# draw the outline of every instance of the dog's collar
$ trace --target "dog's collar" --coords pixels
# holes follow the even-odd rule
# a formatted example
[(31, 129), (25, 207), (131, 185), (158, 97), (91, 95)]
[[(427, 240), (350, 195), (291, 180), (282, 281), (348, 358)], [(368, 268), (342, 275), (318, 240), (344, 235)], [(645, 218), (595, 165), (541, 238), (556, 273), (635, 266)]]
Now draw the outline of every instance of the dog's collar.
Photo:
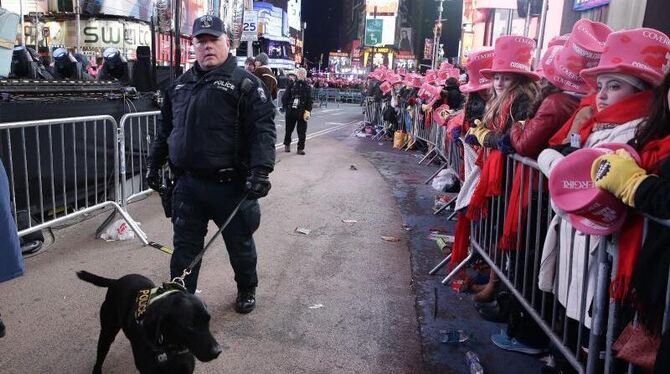
[(186, 292), (184, 287), (177, 283), (170, 282), (168, 283), (163, 283), (162, 287), (157, 287), (149, 289), (141, 289), (138, 293), (136, 299), (135, 317), (136, 321), (140, 321), (143, 317), (148, 307), (153, 303), (171, 294), (182, 292)]
[(156, 353), (156, 361), (159, 363), (165, 363), (171, 355), (176, 356), (189, 353), (190, 351), (182, 346), (170, 346)]

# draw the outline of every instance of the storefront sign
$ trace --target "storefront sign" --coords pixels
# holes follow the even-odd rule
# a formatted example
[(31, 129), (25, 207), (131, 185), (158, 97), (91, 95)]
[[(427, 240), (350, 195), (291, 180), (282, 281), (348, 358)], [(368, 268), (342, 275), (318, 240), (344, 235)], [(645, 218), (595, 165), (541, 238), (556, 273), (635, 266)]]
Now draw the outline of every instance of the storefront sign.
[(382, 44), (383, 19), (367, 19), (366, 23), (365, 34), (365, 45), (369, 46), (373, 46), (377, 45)]
[(583, 11), (602, 6), (606, 5), (610, 3), (610, 0), (574, 0), (574, 3), (573, 10), (578, 11)]
[(432, 38), (425, 38), (424, 51), (424, 59), (428, 60), (432, 60), (434, 46)]
[(398, 0), (366, 0), (366, 12), (369, 14), (374, 14), (375, 10), (379, 15), (380, 13), (387, 14), (393, 14), (397, 13), (398, 7)]
[(257, 21), (259, 25), (259, 30), (262, 34), (266, 34), (272, 36), (287, 36), (289, 35), (284, 33), (284, 21), (283, 17), (284, 13), (282, 9), (274, 6), (268, 3), (262, 3), (256, 2), (254, 5), (254, 10), (258, 12), (258, 17)]
[(258, 41), (258, 13), (255, 11), (244, 11), (244, 18), (242, 28), (241, 41)]
[(301, 0), (288, 0), (287, 10), (288, 20), (288, 25), (289, 27), (297, 30), (301, 30)]
[[(115, 47), (121, 50), (134, 51), (139, 46), (151, 46), (151, 34), (149, 25), (139, 22), (124, 22), (112, 20), (82, 20), (80, 37), (81, 47), (89, 49)], [(38, 45), (42, 46), (75, 48), (77, 43), (76, 24), (74, 20), (59, 22), (55, 21), (40, 23), (42, 39)], [(35, 33), (32, 24), (26, 22), (26, 44), (34, 44)]]

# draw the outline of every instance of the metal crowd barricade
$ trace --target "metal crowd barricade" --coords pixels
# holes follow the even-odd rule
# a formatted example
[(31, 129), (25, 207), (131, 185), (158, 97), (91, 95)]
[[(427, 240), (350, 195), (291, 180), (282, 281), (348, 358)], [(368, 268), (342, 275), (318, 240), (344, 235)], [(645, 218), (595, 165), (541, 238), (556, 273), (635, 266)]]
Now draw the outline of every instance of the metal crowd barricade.
[(123, 144), (123, 137), (119, 136), (117, 124), (114, 118), (108, 115), (98, 115), (22, 122), (0, 123), (0, 155), (8, 173), (12, 206), (15, 221), (19, 211), (28, 215), (28, 227), (18, 231), (21, 236), (62, 223), (105, 207), (111, 207), (120, 213), (143, 243), (147, 244), (146, 237), (135, 222), (122, 207), (123, 195), (119, 187), (123, 163), (119, 155), (119, 144)]
[[(488, 212), (481, 220), (473, 222), (471, 233), (471, 250), (467, 258), (453, 269), (441, 282), (446, 285), (477, 253), (482, 257), (547, 336), (552, 343), (578, 372), (594, 373), (603, 370), (599, 365), (599, 354), (589, 354), (586, 362), (580, 361), (582, 344), (588, 340), (588, 352), (600, 352), (604, 347), (607, 322), (607, 295), (611, 268), (607, 256), (607, 247), (612, 245), (610, 237), (593, 237), (576, 232), (573, 227), (569, 229), (570, 247), (567, 253), (556, 247), (554, 251), (555, 266), (546, 266), (543, 250), (547, 228), (554, 217), (546, 188), (546, 178), (540, 171), (536, 161), (516, 155), (507, 157), (503, 194), (489, 199), (487, 204)], [(516, 229), (515, 249), (503, 250), (499, 246), (509, 204), (514, 176), (518, 169), (522, 182), (519, 196), (527, 202), (527, 209), (523, 212), (523, 203), (518, 204), (519, 219)], [(553, 269), (553, 280), (550, 292), (542, 291), (538, 286), (541, 268), (543, 282), (547, 281), (546, 269)], [(562, 221), (560, 225), (567, 225), (567, 221)], [(558, 241), (562, 235), (558, 232)]]
[(151, 144), (156, 137), (157, 129), (157, 121), (160, 111), (149, 111), (151, 112), (129, 113), (122, 116), (119, 125), (119, 134), (125, 140), (122, 144), (120, 156), (126, 166), (121, 168), (121, 190), (123, 198), (123, 205), (127, 210), (127, 203), (148, 194), (152, 191), (146, 183), (144, 175), (146, 175)]

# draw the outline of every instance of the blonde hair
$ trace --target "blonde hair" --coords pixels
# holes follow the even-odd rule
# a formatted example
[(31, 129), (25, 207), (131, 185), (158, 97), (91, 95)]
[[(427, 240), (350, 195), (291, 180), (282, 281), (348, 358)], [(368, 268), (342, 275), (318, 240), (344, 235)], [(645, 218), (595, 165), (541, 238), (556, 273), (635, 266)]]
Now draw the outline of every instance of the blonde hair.
[[(505, 89), (499, 96), (495, 90), (492, 90), (493, 96), (487, 106), (482, 120), (486, 127), (490, 129), (504, 131), (508, 117), (511, 117), (513, 121), (522, 120), (527, 118), (513, 118), (512, 106), (516, 99), (525, 95), (528, 99), (528, 105), (532, 106), (540, 94), (540, 89), (537, 83), (525, 76), (517, 74), (512, 74), (514, 80), (509, 88)], [(504, 118), (505, 123), (496, 123)], [(510, 111), (504, 114), (503, 111)]]

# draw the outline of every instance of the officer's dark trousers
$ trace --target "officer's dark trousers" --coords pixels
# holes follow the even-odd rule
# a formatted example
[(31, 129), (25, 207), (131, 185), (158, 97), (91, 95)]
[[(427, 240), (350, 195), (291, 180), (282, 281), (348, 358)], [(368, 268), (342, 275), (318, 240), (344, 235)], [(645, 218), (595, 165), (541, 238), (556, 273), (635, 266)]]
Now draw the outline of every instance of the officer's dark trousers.
[[(170, 261), (171, 278), (181, 276), (183, 271), (203, 248), (209, 220), (214, 220), (218, 227), (223, 224), (243, 195), (244, 181), (237, 181), (221, 183), (211, 180), (184, 175), (177, 180), (173, 195), (173, 214), (172, 221), (174, 229), (174, 252)], [(238, 290), (243, 291), (255, 288), (258, 282), (256, 270), (257, 256), (252, 234), (256, 231), (260, 223), (260, 208), (257, 200), (246, 200), (222, 234), (234, 272)], [(200, 262), (185, 280), (185, 285), (189, 292), (195, 293), (200, 266)]]
[(284, 145), (288, 146), (291, 144), (291, 140), (292, 134), (297, 125), (298, 140), (297, 149), (302, 151), (305, 147), (306, 134), (307, 126), (307, 122), (303, 120), (303, 112), (299, 111), (289, 110), (286, 115), (286, 125), (284, 141)]

